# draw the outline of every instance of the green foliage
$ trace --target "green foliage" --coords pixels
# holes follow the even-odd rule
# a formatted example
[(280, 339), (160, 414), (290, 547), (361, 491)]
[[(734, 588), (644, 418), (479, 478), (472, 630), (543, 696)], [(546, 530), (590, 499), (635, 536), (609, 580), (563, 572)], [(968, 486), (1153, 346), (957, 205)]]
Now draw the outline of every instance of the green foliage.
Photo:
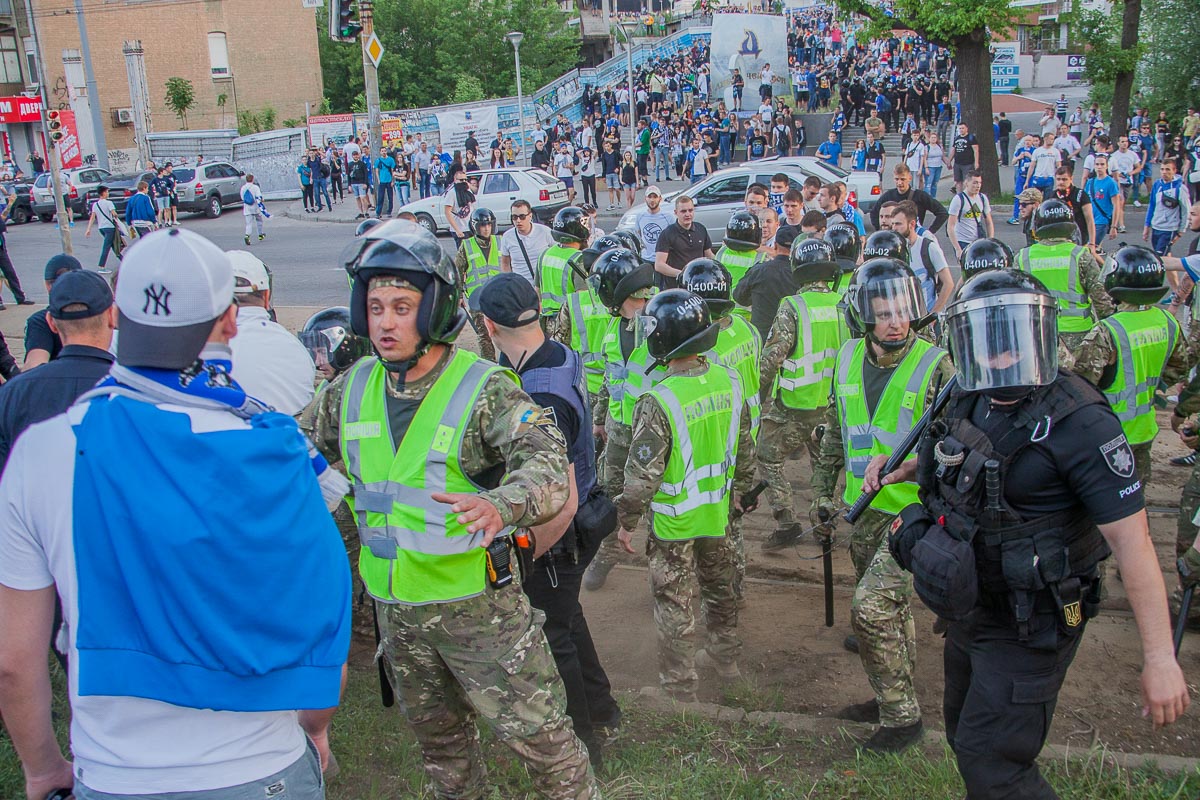
[(306, 126), (306, 120), (294, 118), (289, 118), (282, 121), (281, 124), (282, 128), (302, 128)]
[(1118, 73), (1133, 70), (1145, 49), (1142, 43), (1132, 50), (1123, 50), (1120, 46), (1124, 2), (1114, 2), (1108, 12), (1080, 7), (1061, 16), (1070, 28), (1072, 38), (1087, 47), (1087, 61), (1085, 67), (1085, 79), (1095, 87), (1114, 82)]
[(1196, 12), (1195, 0), (1154, 0), (1143, 5), (1141, 36), (1146, 45), (1144, 57), (1140, 63), (1136, 83), (1146, 97), (1152, 111), (1166, 110), (1173, 125), (1178, 125), (1188, 107), (1200, 104), (1200, 24), (1200, 16)]
[(986, 39), (988, 29), (994, 31), (1010, 29), (1015, 25), (1020, 14), (1010, 6), (1009, 0), (944, 0), (938, 4), (920, 0), (896, 0), (892, 3), (894, 17), (884, 16), (878, 6), (867, 0), (835, 0), (841, 10), (862, 14), (872, 20), (872, 28), (864, 38), (895, 28), (910, 28), (937, 44), (954, 48), (956, 41), (969, 38), (978, 41)]
[[(521, 50), (523, 88), (528, 92), (545, 84), (578, 65), (579, 34), (566, 25), (567, 17), (553, 0), (377, 0), (374, 6), (375, 31), (386, 49), (378, 70), (382, 109), (413, 108), (452, 102), (459, 86), (445, 77), (463, 74), (464, 58), (472, 65), (487, 65), (472, 74), (483, 92), (479, 99), (516, 95), (514, 53), (503, 34), (518, 29), (526, 34)], [(325, 15), (318, 13), (319, 45), (325, 89), (332, 113), (351, 112), (355, 96), (364, 90), (361, 48), (330, 41), (324, 29)]]
[(186, 130), (188, 126), (187, 119), (187, 111), (195, 105), (195, 91), (192, 82), (186, 79), (178, 77), (171, 77), (165, 82), (166, 95), (165, 100), (167, 107), (171, 109), (179, 119), (182, 128)]
[(485, 95), (481, 81), (475, 76), (464, 73), (459, 73), (456, 83), (454, 93), (451, 99), (451, 103), (469, 103), (484, 100)]
[(239, 135), (246, 135), (273, 130), (276, 128), (277, 111), (269, 106), (261, 110), (243, 109), (238, 114), (238, 125)]

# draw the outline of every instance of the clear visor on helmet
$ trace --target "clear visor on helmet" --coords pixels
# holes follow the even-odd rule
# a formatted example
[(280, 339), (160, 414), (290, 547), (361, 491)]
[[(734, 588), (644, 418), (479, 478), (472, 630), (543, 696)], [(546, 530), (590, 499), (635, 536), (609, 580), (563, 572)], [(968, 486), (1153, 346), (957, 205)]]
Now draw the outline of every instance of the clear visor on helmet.
[(342, 326), (333, 326), (326, 328), (308, 331), (301, 331), (298, 336), (302, 344), (306, 347), (317, 366), (333, 363), (334, 354), (347, 337), (348, 333)]
[(915, 323), (927, 314), (924, 293), (919, 281), (913, 276), (908, 276), (881, 280), (873, 280), (868, 284), (855, 287), (852, 302), (862, 322), (867, 325), (882, 323), (902, 322)]
[(587, 285), (598, 298), (600, 296), (601, 276), (593, 273), (587, 277)]
[(656, 317), (648, 315), (640, 315), (635, 318), (634, 333), (634, 347), (637, 348), (647, 344), (649, 337), (653, 334), (657, 327), (658, 321)]
[(956, 304), (949, 309), (947, 316), (950, 348), (958, 374), (959, 385), (966, 391), (986, 390), (1010, 387), (1033, 387), (1045, 385), (1053, 381), (1058, 369), (1057, 346), (1057, 307), (1054, 300), (1038, 294), (1020, 294), (978, 298)]

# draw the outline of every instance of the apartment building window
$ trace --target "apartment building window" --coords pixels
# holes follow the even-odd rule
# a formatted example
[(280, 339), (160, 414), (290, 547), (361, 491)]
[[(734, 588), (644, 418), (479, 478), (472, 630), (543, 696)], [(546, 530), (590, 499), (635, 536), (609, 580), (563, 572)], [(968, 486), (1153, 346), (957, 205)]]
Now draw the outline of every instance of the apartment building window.
[(213, 32), (208, 34), (208, 44), (210, 57), (211, 73), (214, 78), (222, 78), (231, 76), (226, 36), (225, 32)]
[(20, 54), (18, 50), (18, 39), (12, 35), (0, 35), (0, 83), (11, 83), (18, 84), (23, 83), (20, 67)]

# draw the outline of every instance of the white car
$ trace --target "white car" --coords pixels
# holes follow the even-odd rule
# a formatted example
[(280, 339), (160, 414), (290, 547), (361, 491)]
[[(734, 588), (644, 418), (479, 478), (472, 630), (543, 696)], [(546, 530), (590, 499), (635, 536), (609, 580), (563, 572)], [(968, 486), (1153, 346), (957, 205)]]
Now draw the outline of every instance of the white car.
[[(64, 203), (68, 210), (81, 219), (90, 212), (90, 206), (87, 200), (88, 191), (96, 188), (111, 176), (110, 171), (97, 167), (86, 167), (63, 170), (61, 175)], [(49, 171), (36, 176), (31, 193), (31, 200), (34, 213), (44, 222), (52, 221), (56, 213), (56, 206), (51, 185), (51, 176)]]
[[(694, 200), (696, 207), (695, 221), (704, 225), (716, 239), (715, 232), (723, 231), (731, 214), (743, 208), (745, 195), (750, 183), (756, 182), (769, 187), (772, 176), (779, 173), (787, 174), (790, 188), (799, 190), (808, 177), (815, 176), (825, 183), (844, 181), (850, 190), (849, 201), (865, 213), (873, 206), (881, 192), (878, 173), (870, 172), (846, 172), (811, 156), (766, 158), (726, 167), (694, 184), (664, 194), (663, 205), (670, 210), (676, 196), (685, 194)], [(632, 207), (622, 216), (618, 228), (636, 228), (636, 217), (646, 208), (643, 202)]]
[[(480, 184), (476, 205), (491, 210), (496, 218), (498, 231), (511, 227), (510, 216), (511, 204), (518, 199), (530, 202), (536, 221), (547, 222), (552, 219), (557, 211), (568, 204), (568, 191), (565, 183), (541, 170), (528, 168), (510, 168), (480, 171)], [(435, 194), (428, 198), (414, 200), (398, 208), (396, 212), (409, 212), (415, 215), (417, 222), (431, 232), (450, 232), (450, 227), (445, 215), (445, 194)]]

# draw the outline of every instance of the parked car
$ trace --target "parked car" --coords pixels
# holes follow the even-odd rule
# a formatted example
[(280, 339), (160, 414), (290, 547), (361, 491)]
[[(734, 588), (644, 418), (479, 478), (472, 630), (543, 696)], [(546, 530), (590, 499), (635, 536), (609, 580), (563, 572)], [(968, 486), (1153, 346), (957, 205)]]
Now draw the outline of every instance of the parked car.
[[(568, 192), (563, 182), (543, 171), (529, 168), (508, 168), (471, 173), (480, 175), (480, 188), (477, 198), (477, 206), (491, 210), (496, 216), (498, 230), (510, 228), (510, 209), (512, 202), (520, 199), (529, 202), (537, 221), (549, 222), (560, 208), (567, 206)], [(396, 210), (413, 213), (420, 225), (435, 233), (451, 231), (444, 210), (445, 202), (443, 194), (435, 194), (429, 198), (414, 200)]]
[(32, 196), (31, 198), (32, 183), (24, 181), (18, 182), (5, 182), (4, 187), (8, 194), (9, 200), (13, 207), (8, 213), (8, 219), (10, 223), (19, 225), (30, 221), (33, 217)]
[[(88, 191), (105, 182), (111, 175), (110, 171), (97, 167), (72, 168), (61, 172), (64, 200), (71, 212), (77, 217), (86, 217), (91, 209), (87, 201)], [(51, 187), (51, 174), (47, 172), (38, 175), (33, 184), (33, 212), (44, 222), (52, 221), (56, 213), (56, 206)]]
[[(753, 161), (721, 169), (696, 183), (664, 194), (663, 205), (670, 210), (676, 197), (684, 193), (695, 201), (696, 208), (695, 221), (704, 225), (715, 240), (725, 228), (731, 214), (743, 208), (746, 190), (753, 181), (769, 187), (772, 176), (778, 173), (787, 174), (790, 187), (799, 190), (807, 178), (814, 175), (826, 183), (845, 181), (850, 191), (850, 202), (865, 211), (875, 203), (874, 199), (865, 200), (859, 191), (865, 191), (868, 198), (877, 198), (880, 192), (878, 175), (874, 172), (850, 173), (809, 157), (775, 157)], [(636, 217), (647, 208), (643, 202), (630, 208), (621, 218), (619, 228), (636, 228)]]
[(123, 215), (128, 198), (137, 192), (137, 186), (140, 181), (148, 182), (155, 177), (154, 171), (143, 171), (143, 172), (120, 175), (112, 175), (103, 183), (89, 189), (86, 198), (86, 206), (90, 215), (91, 207), (98, 198), (99, 185), (109, 187), (109, 199), (114, 205), (118, 215)]
[[(218, 217), (226, 206), (233, 204), (241, 207), (240, 193), (245, 173), (227, 162), (211, 162), (199, 166), (183, 165), (171, 168), (176, 182), (176, 192), (179, 212), (203, 213), (210, 218)], [(148, 183), (156, 177), (155, 172), (145, 171), (140, 173), (123, 176), (115, 176), (104, 184), (110, 188), (109, 197), (119, 214), (123, 214), (126, 200), (137, 192), (137, 184), (143, 180)], [(98, 186), (89, 191), (87, 205), (88, 209), (98, 197)]]

